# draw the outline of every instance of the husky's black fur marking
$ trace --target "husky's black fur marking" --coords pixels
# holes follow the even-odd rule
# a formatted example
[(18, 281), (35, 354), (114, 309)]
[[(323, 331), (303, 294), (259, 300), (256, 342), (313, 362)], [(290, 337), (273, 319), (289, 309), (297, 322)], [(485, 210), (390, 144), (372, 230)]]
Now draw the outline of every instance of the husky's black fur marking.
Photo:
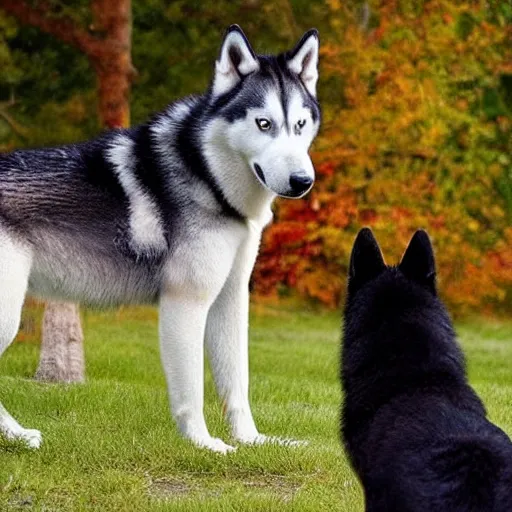
[(209, 102), (208, 97), (201, 97), (187, 117), (178, 134), (176, 148), (184, 162), (186, 162), (188, 168), (193, 170), (195, 174), (209, 186), (218, 202), (221, 206), (225, 214), (236, 219), (243, 220), (243, 215), (234, 208), (225, 197), (214, 177), (208, 168), (207, 164), (199, 146), (199, 125), (206, 122)]
[(317, 122), (320, 118), (320, 108), (318, 103), (305, 88), (299, 77), (290, 71), (287, 66), (288, 54), (281, 54), (277, 56), (257, 56), (260, 67), (258, 71), (246, 76), (231, 90), (215, 99), (211, 108), (211, 114), (215, 113), (231, 122), (244, 118), (249, 108), (260, 108), (264, 106), (266, 96), (269, 89), (273, 89), (279, 91), (284, 109), (287, 110), (290, 96), (294, 89), (299, 89), (304, 99), (304, 107), (310, 109), (313, 121)]
[(123, 130), (106, 132), (103, 136), (84, 143), (77, 144), (82, 158), (86, 175), (86, 179), (92, 186), (100, 188), (119, 201), (123, 203), (127, 203), (127, 197), (122, 187), (119, 182), (112, 173), (112, 165), (105, 158), (104, 153), (105, 147), (113, 140), (115, 133), (122, 133)]
[[(119, 132), (111, 131), (92, 141), (57, 148), (24, 150), (0, 155), (0, 181), (2, 185), (0, 199), (0, 218), (6, 227), (12, 226), (24, 232), (26, 226), (36, 227), (53, 223), (57, 226), (68, 226), (71, 217), (75, 221), (75, 227), (86, 229), (91, 225), (91, 219), (98, 215), (96, 227), (101, 233), (103, 224), (114, 218), (126, 216), (127, 200), (125, 192), (112, 172), (111, 164), (105, 159), (104, 150), (109, 141)], [(87, 201), (80, 209), (76, 209), (76, 202), (85, 197)], [(55, 183), (54, 187), (47, 187), (47, 183)]]
[[(231, 25), (226, 32), (226, 36), (232, 32), (238, 32), (243, 38), (250, 53), (259, 62), (259, 70), (242, 76), (236, 66), (235, 67), (240, 79), (239, 83), (229, 91), (215, 99), (211, 107), (210, 113), (219, 115), (232, 122), (245, 117), (249, 108), (259, 108), (264, 106), (265, 98), (268, 88), (278, 90), (281, 96), (281, 102), (286, 112), (290, 95), (294, 89), (300, 89), (302, 95), (306, 98), (303, 106), (310, 109), (313, 121), (317, 122), (320, 118), (320, 110), (318, 102), (307, 90), (298, 76), (290, 71), (287, 62), (294, 57), (309, 37), (313, 36), (318, 39), (318, 31), (314, 29), (308, 30), (292, 50), (275, 56), (267, 55), (257, 55), (252, 48), (245, 35), (238, 25)], [(208, 95), (211, 96), (211, 88)]]
[(425, 232), (419, 230), (412, 239), (400, 265), (391, 267), (385, 265), (377, 243), (369, 229), (362, 229), (355, 242), (350, 265), (348, 295), (345, 312), (341, 375), (345, 396), (342, 412), (342, 437), (351, 462), (364, 488), (367, 512), (512, 512), (512, 443), (504, 432), (487, 420), (484, 406), (467, 381), (463, 354), (456, 341), (450, 318), (444, 306), (435, 294), (435, 264), (431, 244)]
[[(130, 136), (135, 142), (134, 147), (135, 167), (134, 174), (144, 189), (149, 191), (156, 200), (159, 216), (164, 220), (166, 213), (168, 217), (176, 215), (176, 205), (170, 199), (170, 193), (169, 186), (165, 177), (165, 171), (162, 167), (161, 163), (157, 157), (158, 151), (156, 144), (152, 137), (150, 124), (143, 124), (130, 130)], [(166, 239), (170, 238), (167, 234)]]

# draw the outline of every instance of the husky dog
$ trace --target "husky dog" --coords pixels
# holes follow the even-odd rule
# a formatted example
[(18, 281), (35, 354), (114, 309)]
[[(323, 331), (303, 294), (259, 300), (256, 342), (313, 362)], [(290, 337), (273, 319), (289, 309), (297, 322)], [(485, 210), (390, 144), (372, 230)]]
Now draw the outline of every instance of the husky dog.
[(512, 512), (512, 443), (506, 434), (487, 419), (483, 404), (467, 381), (463, 354), (457, 343), (448, 313), (436, 295), (434, 254), (426, 231), (416, 231), (398, 267), (387, 267), (372, 232), (367, 228), (360, 231), (355, 242), (350, 263), (348, 293), (345, 315), (342, 370), (345, 399), (342, 414), (342, 432), (349, 457), (364, 487), (367, 512)]
[[(256, 55), (241, 29), (235, 25), (226, 31), (209, 89), (204, 95), (179, 100), (147, 123), (132, 129), (111, 131), (92, 141), (53, 149), (18, 151), (0, 156), (0, 354), (6, 349), (17, 333), (25, 293), (105, 306), (127, 303), (158, 303), (161, 356), (168, 384), (172, 413), (181, 433), (197, 445), (222, 453), (235, 449), (209, 434), (203, 414), (203, 345), (208, 352), (218, 392), (222, 398), (234, 441), (255, 444), (270, 440), (256, 429), (248, 398), (248, 283), (258, 250), (262, 229), (272, 220), (271, 205), (276, 196), (299, 198), (309, 191), (314, 181), (314, 168), (307, 152), (319, 128), (320, 112), (316, 97), (319, 38), (316, 30), (308, 31), (293, 50), (276, 56)], [(22, 428), (0, 405), (0, 430), (7, 438), (18, 438), (37, 448), (42, 441), (39, 431)]]

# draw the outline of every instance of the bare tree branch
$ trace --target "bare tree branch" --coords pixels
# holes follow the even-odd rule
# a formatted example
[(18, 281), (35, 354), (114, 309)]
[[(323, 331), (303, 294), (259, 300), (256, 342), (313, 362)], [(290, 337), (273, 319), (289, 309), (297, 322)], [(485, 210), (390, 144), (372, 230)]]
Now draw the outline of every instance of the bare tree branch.
[(2, 117), (10, 126), (13, 131), (17, 134), (25, 138), (28, 137), (28, 130), (15, 121), (5, 110), (0, 109), (0, 117)]
[(364, 32), (368, 30), (370, 20), (371, 16), (371, 9), (368, 2), (365, 2), (360, 9), (359, 16), (359, 28)]
[(15, 90), (11, 89), (10, 96), (9, 100), (4, 102), (0, 102), (0, 110), (5, 110), (12, 106), (16, 104), (16, 101), (14, 95), (14, 91)]
[(7, 111), (10, 107), (16, 104), (14, 96), (14, 92), (11, 90), (10, 100), (4, 102), (0, 102), (0, 115), (10, 126), (13, 131), (17, 134), (25, 138), (28, 136), (28, 130), (16, 121)]

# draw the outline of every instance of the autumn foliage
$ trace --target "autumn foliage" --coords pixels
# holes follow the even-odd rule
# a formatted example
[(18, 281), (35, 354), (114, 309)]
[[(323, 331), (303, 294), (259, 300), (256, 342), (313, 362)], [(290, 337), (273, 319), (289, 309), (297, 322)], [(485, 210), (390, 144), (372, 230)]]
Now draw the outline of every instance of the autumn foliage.
[(426, 2), (384, 2), (374, 5), (363, 26), (337, 1), (329, 1), (330, 39), (322, 41), (322, 61), (321, 78), (324, 82), (324, 127), (313, 153), (319, 180), (306, 200), (278, 202), (274, 223), (265, 233), (262, 252), (254, 274), (255, 292), (262, 296), (277, 296), (296, 292), (334, 308), (342, 300), (351, 245), (359, 227), (371, 225), (391, 263), (397, 263), (412, 232), (419, 227), (428, 229), (437, 251), (438, 274), (442, 294), (454, 311), (464, 313), (474, 310), (512, 312), (512, 39), (511, 12), (502, 9), (504, 3), (433, 0)]

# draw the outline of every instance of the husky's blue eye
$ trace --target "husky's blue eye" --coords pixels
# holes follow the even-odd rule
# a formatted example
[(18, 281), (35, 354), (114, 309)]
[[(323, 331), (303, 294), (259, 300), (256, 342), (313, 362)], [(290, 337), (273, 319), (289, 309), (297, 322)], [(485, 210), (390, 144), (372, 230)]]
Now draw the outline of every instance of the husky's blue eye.
[(304, 119), (300, 120), (297, 123), (298, 128), (301, 129), (305, 126), (306, 122), (306, 120)]
[(260, 130), (264, 131), (268, 131), (271, 127), (272, 125), (271, 121), (265, 118), (257, 118), (256, 121), (256, 123)]

